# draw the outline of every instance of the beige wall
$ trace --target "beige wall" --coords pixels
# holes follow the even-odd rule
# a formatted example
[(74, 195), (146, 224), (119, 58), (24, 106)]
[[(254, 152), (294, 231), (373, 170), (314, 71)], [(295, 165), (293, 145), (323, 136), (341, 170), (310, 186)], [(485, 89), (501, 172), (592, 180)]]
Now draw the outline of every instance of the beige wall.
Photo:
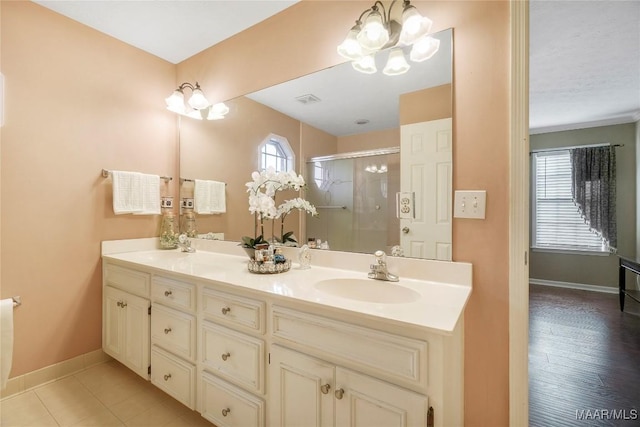
[(345, 136), (337, 137), (337, 153), (344, 153), (370, 150), (400, 146), (400, 128), (396, 128)]
[[(636, 183), (636, 123), (599, 127), (568, 131), (531, 135), (530, 142), (531, 150), (577, 146), (602, 143), (624, 144), (616, 149), (617, 181), (617, 205), (618, 253), (630, 256), (636, 255), (636, 218), (637, 214)], [(530, 278), (601, 286), (618, 287), (618, 259), (615, 255), (602, 256), (554, 253), (534, 250), (530, 257)], [(633, 285), (634, 277), (629, 273), (628, 278), (629, 286)]]
[[(434, 31), (454, 27), (454, 189), (487, 189), (487, 219), (483, 221), (456, 219), (453, 225), (454, 260), (473, 262), (474, 290), (466, 311), (465, 334), (465, 423), (469, 426), (503, 426), (508, 424), (509, 363), (508, 356), (508, 251), (509, 53), (509, 3), (504, 1), (414, 1), (414, 5), (434, 21)], [(213, 101), (229, 99), (343, 62), (334, 49), (368, 3), (357, 1), (303, 1), (275, 16), (197, 55), (178, 65), (178, 81), (199, 81)], [(491, 164), (490, 168), (477, 165)]]
[[(276, 16), (178, 65), (176, 79), (173, 66), (27, 2), (2, 2), (2, 70), (7, 76), (6, 122), (2, 130), (2, 209), (3, 297), (22, 294), (26, 302), (16, 315), (16, 360), (12, 377), (100, 347), (100, 283), (99, 240), (153, 236), (157, 225), (153, 218), (114, 217), (109, 206), (110, 185), (99, 176), (100, 168), (129, 169), (165, 174), (170, 169), (177, 173), (175, 117), (159, 102), (177, 82), (198, 80), (212, 101), (228, 99), (342, 62), (334, 49), (368, 3), (356, 1), (304, 1)], [(466, 426), (508, 425), (508, 185), (508, 135), (509, 7), (506, 1), (413, 1), (414, 6), (434, 20), (434, 31), (454, 27), (454, 189), (482, 188), (488, 191), (486, 221), (454, 220), (454, 260), (473, 262), (474, 290), (466, 312), (465, 335), (465, 422)], [(56, 177), (55, 188), (44, 187)], [(492, 168), (477, 167), (490, 161)]]
[[(177, 124), (175, 115), (165, 110), (162, 100), (175, 84), (175, 66), (30, 2), (1, 1), (1, 32), (2, 72), (5, 76), (5, 125), (1, 128), (2, 146), (1, 182), (2, 216), (2, 298), (21, 295), (24, 303), (15, 312), (15, 340), (12, 377), (101, 348), (101, 278), (100, 245), (101, 240), (155, 236), (159, 220), (153, 216), (114, 216), (111, 206), (111, 180), (100, 177), (102, 168), (138, 171), (175, 176), (177, 168)], [(175, 191), (175, 182), (163, 191)]]
[(443, 85), (414, 92), (400, 95), (400, 125), (410, 124), (447, 118), (452, 117), (452, 84)]

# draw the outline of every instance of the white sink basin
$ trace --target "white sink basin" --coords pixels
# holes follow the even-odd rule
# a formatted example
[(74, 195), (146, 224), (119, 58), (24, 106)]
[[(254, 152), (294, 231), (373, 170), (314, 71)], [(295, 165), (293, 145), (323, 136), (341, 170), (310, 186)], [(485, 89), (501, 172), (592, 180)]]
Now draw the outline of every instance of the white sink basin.
[(335, 296), (355, 300), (367, 302), (389, 304), (397, 304), (414, 302), (420, 298), (420, 294), (413, 290), (392, 282), (387, 282), (370, 279), (327, 279), (319, 282), (315, 284), (315, 288), (322, 292)]

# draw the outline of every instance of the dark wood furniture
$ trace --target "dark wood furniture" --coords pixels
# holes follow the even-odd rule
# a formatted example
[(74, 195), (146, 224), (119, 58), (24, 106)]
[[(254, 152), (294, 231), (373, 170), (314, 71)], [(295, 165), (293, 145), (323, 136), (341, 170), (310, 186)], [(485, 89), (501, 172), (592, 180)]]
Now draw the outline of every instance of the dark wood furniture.
[(640, 291), (636, 290), (626, 290), (626, 284), (625, 277), (626, 269), (640, 276), (640, 256), (636, 258), (627, 257), (619, 254), (619, 294), (620, 310), (624, 311), (625, 296), (628, 296), (637, 302), (640, 302)]

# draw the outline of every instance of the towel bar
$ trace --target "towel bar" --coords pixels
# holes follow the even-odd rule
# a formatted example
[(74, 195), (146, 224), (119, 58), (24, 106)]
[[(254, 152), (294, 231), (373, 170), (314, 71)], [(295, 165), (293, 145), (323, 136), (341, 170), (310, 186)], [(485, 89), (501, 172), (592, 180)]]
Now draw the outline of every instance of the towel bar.
[[(102, 176), (105, 178), (109, 177), (111, 175), (111, 171), (110, 171), (106, 169), (102, 169)], [(160, 179), (162, 179), (167, 182), (172, 180), (173, 178), (169, 176), (160, 176)]]
[[(180, 183), (189, 182), (195, 182), (195, 179), (184, 178), (180, 178)], [(229, 184), (225, 183), (225, 187), (226, 186)]]

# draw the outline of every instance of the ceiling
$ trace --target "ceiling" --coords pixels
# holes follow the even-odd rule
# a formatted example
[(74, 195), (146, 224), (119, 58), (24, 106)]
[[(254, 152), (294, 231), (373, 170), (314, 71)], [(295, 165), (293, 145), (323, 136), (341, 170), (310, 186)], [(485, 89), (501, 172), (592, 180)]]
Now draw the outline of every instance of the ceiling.
[[(533, 133), (635, 121), (640, 120), (640, 8), (640, 1), (597, 0), (593, 1), (547, 0), (530, 0), (530, 126)], [(211, 1), (178, 0), (158, 1), (42, 1), (35, 2), (173, 63), (178, 63), (292, 5), (297, 1), (266, 0), (254, 1), (243, 0)]]

